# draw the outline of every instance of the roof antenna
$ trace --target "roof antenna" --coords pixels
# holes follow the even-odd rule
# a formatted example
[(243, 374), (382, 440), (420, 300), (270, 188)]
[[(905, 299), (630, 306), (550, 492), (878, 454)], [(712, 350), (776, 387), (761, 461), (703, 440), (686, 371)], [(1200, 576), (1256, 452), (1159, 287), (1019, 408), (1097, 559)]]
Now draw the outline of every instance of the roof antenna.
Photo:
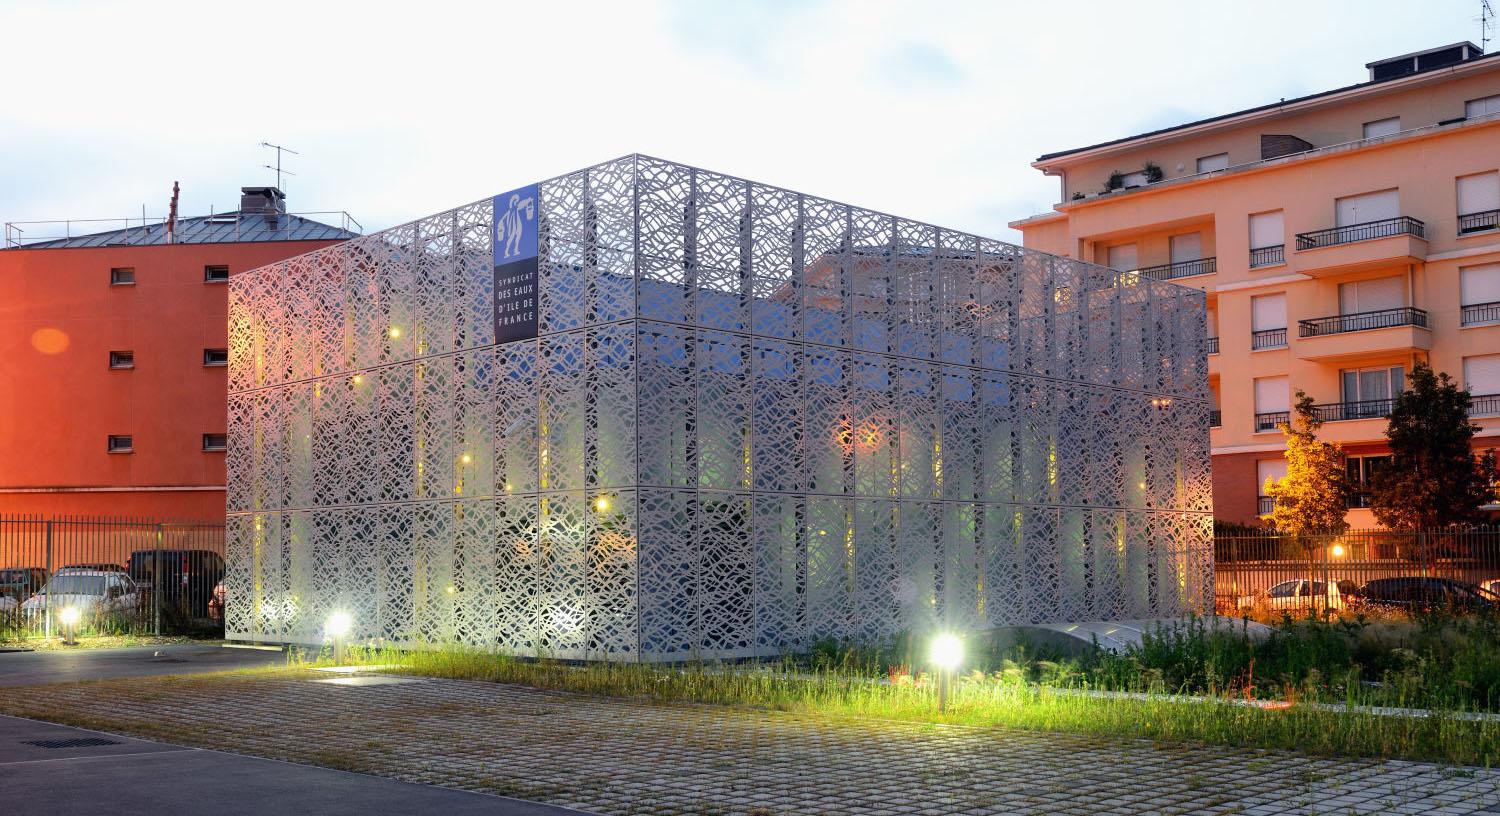
[(282, 169), (282, 156), (283, 152), (295, 155), (300, 155), (299, 152), (283, 146), (263, 141), (260, 145), (264, 147), (274, 149), (277, 156), (275, 165), (263, 165), (264, 168), (273, 170), (276, 174), (276, 184), (277, 188), (285, 192), (282, 182), (282, 176), (286, 175), (290, 176), (295, 174), (290, 171)]
[(1487, 50), (1487, 43), (1491, 38), (1490, 33), (1494, 27), (1494, 12), (1491, 5), (1490, 0), (1480, 0), (1481, 9), (1481, 13), (1478, 19), (1481, 27), (1481, 33), (1480, 52), (1484, 54)]
[(169, 213), (167, 223), (167, 236), (166, 240), (168, 244), (172, 244), (176, 243), (176, 228), (178, 216), (179, 188), (178, 182), (174, 180), (169, 208)]

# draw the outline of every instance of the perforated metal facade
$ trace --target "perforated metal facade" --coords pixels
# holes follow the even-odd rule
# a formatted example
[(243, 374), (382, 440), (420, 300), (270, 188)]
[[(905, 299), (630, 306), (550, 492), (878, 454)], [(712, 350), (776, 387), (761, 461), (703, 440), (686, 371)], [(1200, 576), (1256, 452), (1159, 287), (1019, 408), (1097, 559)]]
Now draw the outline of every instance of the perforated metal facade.
[(243, 274), (231, 281), (228, 636), (252, 641), (317, 641), (332, 610), (350, 611), (358, 637), (397, 643), (454, 642), (563, 657), (650, 660), (777, 653), (825, 636), (867, 638), (904, 630), (1170, 615), (1210, 606), (1212, 566), (1204, 293), (653, 158), (630, 156), (539, 184), (540, 329), (538, 338), (494, 345), (490, 199)]

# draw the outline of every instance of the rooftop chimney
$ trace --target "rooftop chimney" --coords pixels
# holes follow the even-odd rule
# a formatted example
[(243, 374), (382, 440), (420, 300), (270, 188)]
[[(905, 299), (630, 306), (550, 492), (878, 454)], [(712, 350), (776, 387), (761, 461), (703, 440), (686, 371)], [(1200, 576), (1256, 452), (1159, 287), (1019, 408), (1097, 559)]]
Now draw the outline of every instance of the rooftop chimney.
[(1420, 72), (1454, 65), (1483, 55), (1482, 50), (1471, 42), (1464, 41), (1365, 64), (1370, 72), (1370, 81), (1376, 81), (1392, 79)]
[(270, 224), (274, 225), (280, 216), (286, 212), (285, 195), (278, 187), (241, 187), (240, 211), (242, 217), (262, 213)]

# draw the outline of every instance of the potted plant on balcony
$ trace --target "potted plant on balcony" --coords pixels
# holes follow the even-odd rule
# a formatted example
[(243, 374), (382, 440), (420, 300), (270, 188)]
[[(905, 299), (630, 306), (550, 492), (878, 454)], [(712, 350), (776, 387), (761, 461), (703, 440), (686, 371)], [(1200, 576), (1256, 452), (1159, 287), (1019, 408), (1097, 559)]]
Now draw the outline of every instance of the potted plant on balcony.
[(1117, 170), (1113, 170), (1110, 174), (1106, 181), (1103, 191), (1103, 193), (1109, 193), (1115, 190), (1122, 188), (1124, 184), (1124, 174)]
[(1164, 177), (1164, 173), (1161, 167), (1153, 161), (1146, 161), (1141, 170), (1145, 179), (1148, 184), (1159, 182)]

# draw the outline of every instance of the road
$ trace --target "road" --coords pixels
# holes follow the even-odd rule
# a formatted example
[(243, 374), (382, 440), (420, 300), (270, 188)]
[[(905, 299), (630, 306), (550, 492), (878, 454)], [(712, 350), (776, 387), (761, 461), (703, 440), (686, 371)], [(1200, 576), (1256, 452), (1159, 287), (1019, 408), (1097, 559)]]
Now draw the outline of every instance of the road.
[(0, 652), (0, 686), (15, 686), (73, 682), (89, 680), (211, 672), (242, 668), (281, 666), (286, 665), (286, 654), (281, 651), (224, 647), (215, 641), (110, 649), (45, 650), (28, 652)]

